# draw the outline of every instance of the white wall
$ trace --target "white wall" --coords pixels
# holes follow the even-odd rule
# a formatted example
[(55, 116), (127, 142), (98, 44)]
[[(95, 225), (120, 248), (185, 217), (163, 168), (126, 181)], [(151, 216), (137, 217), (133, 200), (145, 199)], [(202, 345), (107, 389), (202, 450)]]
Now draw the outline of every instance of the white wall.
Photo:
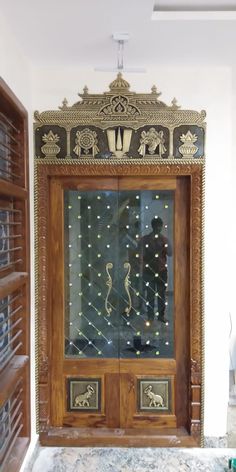
[[(204, 431), (206, 436), (220, 436), (226, 434), (226, 418), (228, 398), (228, 370), (229, 362), (228, 355), (229, 311), (234, 311), (233, 300), (230, 291), (234, 292), (231, 282), (234, 278), (234, 264), (231, 257), (231, 246), (229, 239), (232, 234), (231, 208), (232, 197), (231, 193), (232, 179), (232, 144), (231, 140), (232, 118), (231, 108), (232, 92), (232, 82), (231, 69), (226, 67), (208, 68), (199, 66), (195, 68), (189, 68), (184, 65), (177, 68), (154, 68), (146, 74), (126, 74), (125, 78), (131, 83), (131, 89), (137, 92), (149, 91), (154, 83), (163, 94), (161, 99), (168, 104), (175, 95), (182, 107), (199, 110), (206, 109), (207, 113), (206, 184), (206, 221), (205, 244), (206, 248), (205, 267), (205, 308), (206, 312), (205, 323), (205, 422)], [(103, 73), (95, 72), (91, 69), (69, 68), (34, 68), (32, 76), (33, 96), (33, 108), (42, 111), (46, 109), (57, 109), (65, 96), (71, 105), (78, 100), (77, 92), (82, 90), (86, 84), (91, 92), (102, 92), (108, 90), (108, 85), (114, 78), (114, 73)], [(236, 258), (234, 253), (234, 262)]]
[(7, 24), (5, 19), (0, 13), (0, 75), (27, 109), (31, 110), (31, 91), (30, 68), (28, 61), (19, 47), (19, 46)]
[[(225, 435), (226, 429), (226, 417), (228, 397), (228, 341), (229, 329), (228, 314), (236, 315), (234, 268), (236, 260), (236, 252), (234, 243), (235, 225), (232, 208), (236, 195), (236, 190), (233, 190), (233, 180), (236, 173), (236, 161), (232, 158), (236, 150), (236, 145), (232, 139), (232, 124), (236, 117), (236, 87), (231, 87), (236, 78), (236, 71), (226, 67), (210, 68), (203, 67), (189, 68), (184, 64), (178, 68), (166, 67), (150, 69), (147, 74), (128, 74), (124, 77), (131, 83), (131, 89), (138, 92), (149, 91), (154, 82), (163, 93), (162, 100), (169, 104), (175, 95), (182, 107), (199, 110), (206, 109), (207, 114), (206, 205), (206, 256), (205, 263), (206, 287), (205, 376), (205, 434), (211, 436)], [(84, 84), (88, 85), (91, 92), (102, 92), (108, 89), (108, 85), (114, 78), (114, 73), (96, 73), (91, 69), (69, 68), (31, 68), (8, 28), (4, 18), (0, 17), (0, 74), (25, 106), (29, 113), (30, 163), (30, 182), (31, 196), (33, 197), (33, 177), (32, 110), (56, 109), (66, 95), (71, 105), (77, 101), (77, 91), (82, 92)], [(31, 335), (32, 363), (31, 385), (32, 389), (32, 447), (37, 437), (35, 431), (34, 344), (34, 280), (32, 276), (32, 331)], [(31, 263), (32, 275), (34, 271), (33, 250), (33, 225), (32, 223), (31, 245), (32, 259)], [(34, 212), (31, 203), (31, 218)]]
[[(30, 198), (31, 202), (30, 206), (31, 228), (31, 272), (34, 273), (34, 265), (33, 244), (34, 240), (33, 221), (33, 148), (33, 134), (31, 96), (31, 70), (29, 62), (19, 47), (5, 19), (0, 14), (0, 75), (22, 103), (28, 112), (29, 124), (29, 157), (30, 163), (29, 174)], [(35, 445), (37, 438), (35, 424), (35, 362), (34, 307), (34, 278), (32, 275), (31, 284), (31, 411), (32, 415), (31, 434), (31, 445), (26, 456), (29, 457)]]

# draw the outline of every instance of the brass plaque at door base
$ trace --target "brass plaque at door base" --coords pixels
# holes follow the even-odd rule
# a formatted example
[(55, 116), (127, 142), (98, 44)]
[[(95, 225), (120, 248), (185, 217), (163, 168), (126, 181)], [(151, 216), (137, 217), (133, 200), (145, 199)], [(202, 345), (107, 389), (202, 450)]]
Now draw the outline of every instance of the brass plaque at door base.
[(161, 412), (166, 413), (171, 412), (171, 383), (170, 379), (160, 379), (151, 378), (147, 379), (138, 379), (138, 393), (139, 391), (138, 400), (138, 411), (142, 412), (143, 411), (148, 412), (146, 411), (161, 413)]
[(99, 412), (101, 407), (100, 408), (101, 400), (101, 380), (92, 378), (75, 378), (71, 379), (68, 379), (67, 391), (68, 401), (68, 411), (95, 411)]

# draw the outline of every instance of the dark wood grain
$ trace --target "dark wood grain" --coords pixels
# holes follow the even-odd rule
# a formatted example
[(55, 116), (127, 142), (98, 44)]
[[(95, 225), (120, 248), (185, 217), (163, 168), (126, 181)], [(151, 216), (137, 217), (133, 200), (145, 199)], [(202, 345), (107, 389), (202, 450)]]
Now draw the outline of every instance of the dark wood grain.
[(163, 178), (147, 176), (143, 176), (136, 176), (131, 178), (129, 177), (119, 177), (119, 190), (174, 190), (176, 187), (176, 177), (167, 177)]
[(174, 374), (176, 370), (176, 363), (175, 359), (153, 359), (151, 358), (147, 360), (145, 359), (120, 359), (120, 373), (127, 373), (131, 371), (134, 375), (139, 375), (139, 377), (145, 376), (149, 375), (159, 375), (161, 376), (170, 374)]
[(50, 308), (52, 324), (52, 330), (50, 334), (50, 347), (51, 371), (51, 421), (54, 426), (61, 426), (64, 407), (64, 399), (65, 395), (63, 377), (64, 340), (64, 247), (63, 243), (64, 231), (63, 202), (63, 197), (60, 183), (56, 180), (52, 180), (50, 191), (50, 241), (49, 245), (50, 257), (50, 277), (49, 281), (50, 299)]
[(120, 376), (118, 372), (116, 373), (106, 374), (105, 379), (105, 407), (107, 422), (107, 426), (110, 428), (115, 428), (120, 426)]
[(64, 177), (62, 180), (62, 185), (63, 189), (79, 190), (84, 191), (91, 190), (89, 191), (98, 190), (117, 190), (118, 188), (118, 183), (117, 179), (109, 177), (105, 177), (97, 176), (95, 180), (94, 177), (88, 177), (86, 176), (81, 179), (70, 177)]

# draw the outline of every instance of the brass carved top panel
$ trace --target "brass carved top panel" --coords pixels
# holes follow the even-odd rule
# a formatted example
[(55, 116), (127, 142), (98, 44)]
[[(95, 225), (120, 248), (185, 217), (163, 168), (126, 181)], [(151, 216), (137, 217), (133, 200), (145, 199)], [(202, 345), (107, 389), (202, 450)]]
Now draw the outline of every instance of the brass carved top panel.
[(130, 84), (118, 73), (117, 77), (109, 86), (110, 90), (101, 94), (90, 94), (85, 86), (78, 102), (70, 106), (65, 98), (58, 110), (50, 110), (41, 112), (35, 111), (35, 157), (40, 159), (45, 158), (49, 159), (122, 158), (155, 158), (159, 160), (168, 159), (191, 159), (204, 157), (205, 125), (205, 111), (181, 110), (175, 98), (169, 107), (159, 99), (161, 94), (154, 85), (149, 93), (138, 93), (130, 91)]

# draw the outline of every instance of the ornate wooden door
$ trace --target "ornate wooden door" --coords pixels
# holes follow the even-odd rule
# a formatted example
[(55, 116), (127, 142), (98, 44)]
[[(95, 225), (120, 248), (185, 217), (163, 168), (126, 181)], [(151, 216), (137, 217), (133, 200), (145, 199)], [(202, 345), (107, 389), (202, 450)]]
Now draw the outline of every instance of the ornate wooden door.
[(130, 85), (119, 73), (104, 94), (93, 94), (85, 87), (79, 101), (69, 106), (66, 98), (58, 110), (35, 112), (36, 230), (36, 314), (38, 335), (38, 366), (39, 412), (37, 419), (41, 443), (51, 445), (176, 445), (181, 446), (200, 445), (202, 435), (201, 382), (203, 305), (202, 250), (202, 227), (204, 175), (205, 111), (181, 110), (175, 99), (168, 105), (161, 101), (157, 87), (153, 86), (150, 93), (137, 93), (130, 90)]
[(66, 426), (98, 428), (138, 428), (146, 433), (152, 428), (169, 430), (187, 426), (189, 389), (188, 366), (190, 356), (189, 339), (189, 202), (189, 189), (184, 177), (159, 178), (153, 177), (71, 178), (52, 178), (50, 185), (50, 275), (52, 338), (51, 396), (57, 400), (51, 404), (51, 420), (53, 426)]

